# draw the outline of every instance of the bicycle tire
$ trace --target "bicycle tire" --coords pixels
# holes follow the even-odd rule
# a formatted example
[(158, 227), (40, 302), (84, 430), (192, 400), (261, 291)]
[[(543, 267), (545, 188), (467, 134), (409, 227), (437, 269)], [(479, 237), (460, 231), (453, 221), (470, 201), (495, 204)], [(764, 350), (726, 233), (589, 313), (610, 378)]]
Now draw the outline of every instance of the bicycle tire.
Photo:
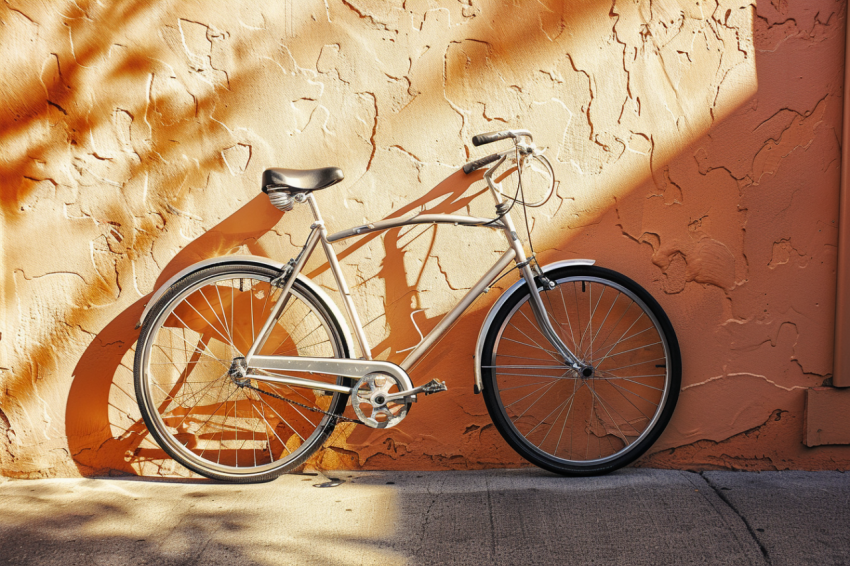
[[(564, 342), (585, 362), (595, 366), (593, 376), (585, 378), (567, 366), (539, 331), (528, 301), (530, 292), (527, 286), (520, 287), (498, 310), (485, 338), (481, 360), (485, 404), (498, 431), (514, 450), (536, 466), (563, 475), (581, 476), (606, 474), (634, 462), (656, 441), (672, 417), (681, 384), (681, 358), (677, 338), (668, 317), (654, 298), (637, 283), (617, 272), (595, 266), (569, 266), (548, 271), (546, 275), (556, 286), (540, 293), (554, 326)], [(614, 357), (620, 367), (609, 369)], [(612, 345), (607, 342), (612, 336), (620, 338)], [(603, 341), (592, 344), (602, 334)]]
[[(193, 271), (173, 284), (159, 299), (142, 325), (134, 361), (134, 384), (140, 410), (151, 435), (169, 456), (191, 471), (211, 479), (239, 483), (267, 482), (299, 466), (320, 448), (335, 427), (336, 419), (322, 413), (311, 413), (302, 407), (308, 405), (337, 416), (344, 411), (348, 395), (337, 393), (331, 395), (253, 380), (251, 384), (301, 403), (301, 408), (236, 384), (226, 372), (234, 355), (244, 355), (280, 291), (269, 282), (280, 274), (277, 270), (246, 263), (233, 263)], [(260, 354), (295, 355), (346, 358), (350, 356), (341, 325), (325, 302), (304, 283), (296, 279), (284, 310)], [(337, 376), (324, 376), (327, 382), (350, 386), (351, 379)]]

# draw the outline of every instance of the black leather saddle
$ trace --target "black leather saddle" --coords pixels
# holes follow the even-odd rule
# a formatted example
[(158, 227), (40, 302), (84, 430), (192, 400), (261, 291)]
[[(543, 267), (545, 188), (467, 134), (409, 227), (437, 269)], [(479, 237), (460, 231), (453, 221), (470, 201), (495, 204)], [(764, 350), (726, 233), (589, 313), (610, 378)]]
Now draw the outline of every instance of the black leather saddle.
[(272, 168), (264, 171), (262, 181), (262, 189), (266, 194), (269, 188), (284, 188), (291, 189), (295, 192), (309, 192), (327, 188), (344, 179), (342, 169), (335, 167), (327, 167), (317, 169), (303, 170)]

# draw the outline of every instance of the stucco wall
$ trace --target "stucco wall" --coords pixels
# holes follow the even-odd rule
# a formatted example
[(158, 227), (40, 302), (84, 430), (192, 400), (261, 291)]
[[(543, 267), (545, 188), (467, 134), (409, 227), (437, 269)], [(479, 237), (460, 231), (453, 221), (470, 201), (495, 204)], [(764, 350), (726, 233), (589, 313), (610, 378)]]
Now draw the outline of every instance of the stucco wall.
[[(490, 198), (473, 198), (483, 184), (456, 171), (466, 160), (487, 153), (470, 145), (472, 134), (507, 127), (529, 128), (550, 157), (561, 181), (556, 198), (533, 214), (533, 236), (542, 261), (588, 256), (639, 281), (661, 302), (678, 332), (684, 360), (683, 392), (669, 429), (638, 465), (682, 468), (847, 469), (850, 447), (803, 447), (804, 390), (824, 384), (831, 377), (845, 6), (841, 0), (587, 0), (538, 2), (303, 0), (273, 2), (7, 1), (0, 5), (0, 188), (2, 192), (0, 330), (0, 474), (26, 477), (113, 473), (184, 474), (148, 440), (133, 397), (131, 373), (136, 321), (155, 286), (201, 258), (239, 252), (289, 259), (305, 236), (310, 218), (303, 208), (282, 216), (260, 192), (260, 175), (266, 167), (342, 166), (347, 180), (317, 196), (331, 231), (403, 211), (430, 210), (492, 215)], [(478, 329), (496, 292), (482, 298), (412, 375), (417, 384), (435, 376), (446, 381), (450, 391), (421, 401), (399, 427), (385, 431), (344, 426), (313, 464), (330, 468), (462, 469), (522, 464), (492, 427), (481, 398), (472, 394), (472, 353)], [(496, 232), (424, 227), (338, 247), (376, 355), (398, 362), (417, 339), (410, 312), (429, 330), (505, 247)], [(332, 287), (327, 269), (317, 257), (306, 271), (321, 284)]]

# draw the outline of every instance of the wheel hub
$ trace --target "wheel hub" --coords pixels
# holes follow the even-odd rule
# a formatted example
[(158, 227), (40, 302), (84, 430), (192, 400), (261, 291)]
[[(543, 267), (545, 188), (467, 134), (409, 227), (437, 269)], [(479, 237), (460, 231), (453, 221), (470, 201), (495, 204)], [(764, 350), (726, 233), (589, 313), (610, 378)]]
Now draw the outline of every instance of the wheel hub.
[(580, 372), (581, 375), (583, 379), (588, 379), (594, 376), (595, 372), (595, 368), (590, 365), (586, 365)]
[(230, 369), (228, 370), (228, 374), (231, 379), (237, 386), (242, 387), (250, 383), (250, 378), (247, 377), (248, 367), (244, 357), (237, 357), (233, 359)]

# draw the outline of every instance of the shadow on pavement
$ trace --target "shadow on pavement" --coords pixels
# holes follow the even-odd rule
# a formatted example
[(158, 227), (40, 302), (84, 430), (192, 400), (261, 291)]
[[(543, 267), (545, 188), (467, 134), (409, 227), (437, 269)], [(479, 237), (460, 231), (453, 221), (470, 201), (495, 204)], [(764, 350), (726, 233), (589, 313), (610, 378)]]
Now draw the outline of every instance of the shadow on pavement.
[(7, 564), (129, 563), (184, 564), (506, 564), (769, 564), (773, 565), (850, 563), (850, 545), (846, 537), (850, 523), (850, 476), (838, 472), (704, 473), (632, 469), (597, 478), (561, 478), (539, 470), (497, 470), (482, 472), (334, 472), (344, 482), (331, 489), (315, 489), (325, 478), (320, 475), (289, 475), (262, 485), (230, 485), (207, 482), (131, 479), (10, 481), (0, 486), (0, 555)]

